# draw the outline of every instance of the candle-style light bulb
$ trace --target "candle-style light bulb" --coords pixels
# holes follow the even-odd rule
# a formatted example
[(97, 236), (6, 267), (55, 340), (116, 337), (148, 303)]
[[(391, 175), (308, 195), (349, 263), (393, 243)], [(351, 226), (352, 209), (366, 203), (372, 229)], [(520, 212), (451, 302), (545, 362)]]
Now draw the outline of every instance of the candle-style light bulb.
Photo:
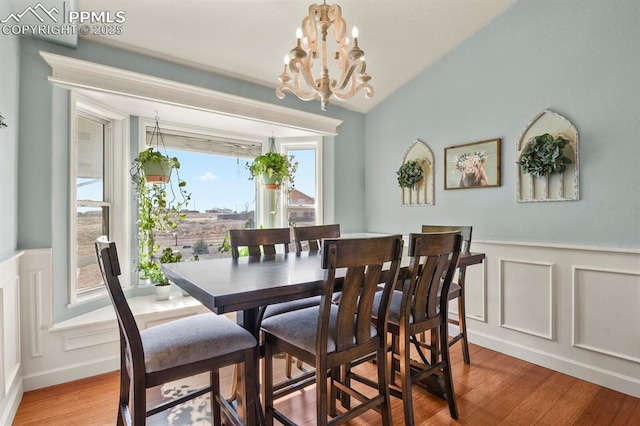
[(287, 54), (285, 54), (284, 57), (284, 64), (287, 65), (288, 65), (289, 61), (289, 58)]
[(299, 41), (302, 37), (302, 32), (301, 28), (297, 28), (296, 33), (296, 37)]
[(356, 26), (354, 26), (352, 30), (352, 36), (355, 40), (357, 38), (359, 33), (358, 34), (358, 30)]

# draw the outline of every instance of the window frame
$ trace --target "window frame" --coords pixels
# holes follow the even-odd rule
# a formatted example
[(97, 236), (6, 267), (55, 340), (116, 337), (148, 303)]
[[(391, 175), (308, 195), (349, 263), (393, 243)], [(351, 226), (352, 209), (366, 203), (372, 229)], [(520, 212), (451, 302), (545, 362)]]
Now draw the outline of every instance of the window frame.
[[(118, 244), (119, 255), (120, 259), (130, 259), (130, 251), (126, 236), (130, 228), (129, 211), (128, 171), (129, 157), (129, 124), (127, 115), (75, 93), (70, 93), (69, 157), (68, 250), (68, 308), (107, 297), (106, 289), (102, 286), (79, 291), (76, 273), (78, 261), (76, 244), (78, 228), (77, 223), (77, 209), (80, 205), (76, 189), (78, 170), (77, 143), (78, 115), (104, 124), (103, 171), (104, 201), (81, 201), (82, 206), (95, 207), (107, 205), (109, 209), (109, 237)], [(130, 287), (130, 266), (128, 262), (121, 262), (122, 276), (121, 283), (124, 289)], [(114, 216), (123, 220), (113, 221)]]
[[(315, 204), (296, 205), (296, 207), (313, 208), (316, 220), (315, 225), (324, 225), (323, 190), (324, 187), (323, 182), (324, 178), (323, 167), (323, 138), (320, 136), (310, 136), (308, 137), (284, 138), (277, 138), (275, 141), (275, 146), (278, 152), (288, 155), (291, 150), (315, 150)], [(289, 226), (289, 212), (288, 193), (285, 192), (278, 204), (278, 211), (281, 212), (278, 219), (281, 226)]]

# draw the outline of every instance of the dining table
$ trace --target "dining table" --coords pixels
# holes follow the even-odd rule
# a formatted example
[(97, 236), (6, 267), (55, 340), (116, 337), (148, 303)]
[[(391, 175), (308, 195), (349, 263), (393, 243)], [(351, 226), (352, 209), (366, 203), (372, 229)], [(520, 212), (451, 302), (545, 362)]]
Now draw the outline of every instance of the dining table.
[[(322, 253), (301, 252), (303, 253), (281, 253), (256, 257), (218, 258), (195, 261), (162, 264), (162, 271), (175, 284), (214, 313), (221, 314), (236, 312), (236, 322), (249, 331), (258, 339), (260, 333), (259, 314), (262, 307), (273, 304), (306, 298), (322, 294), (325, 275), (325, 271), (321, 266)], [(485, 253), (472, 252), (459, 254), (458, 267), (482, 263), (485, 257)], [(406, 249), (401, 262), (398, 280), (408, 278), (410, 258), (406, 254)], [(259, 372), (259, 357), (255, 358), (254, 372)], [(340, 290), (338, 280), (336, 290)], [(335, 275), (340, 276), (339, 269)]]

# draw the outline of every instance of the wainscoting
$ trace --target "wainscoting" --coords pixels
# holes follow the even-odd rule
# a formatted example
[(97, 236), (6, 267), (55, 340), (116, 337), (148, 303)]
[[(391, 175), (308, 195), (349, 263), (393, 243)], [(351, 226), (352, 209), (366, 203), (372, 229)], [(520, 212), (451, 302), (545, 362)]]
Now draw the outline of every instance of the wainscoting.
[(505, 242), (474, 241), (471, 250), (485, 252), (487, 256), (484, 265), (467, 268), (466, 289), (467, 324), (470, 342), (640, 398), (640, 268), (640, 253), (633, 251), (540, 245)]
[(22, 383), (22, 370), (20, 344), (20, 326), (21, 322), (20, 301), (20, 284), (19, 265), (22, 252), (19, 252), (0, 260), (0, 424), (10, 424), (12, 419), (16, 412), (23, 392)]
[[(478, 345), (640, 398), (640, 251), (553, 246), (508, 242), (473, 241), (472, 250), (486, 253), (485, 263), (467, 268), (467, 308), (469, 340)], [(51, 249), (25, 251), (0, 262), (0, 424), (10, 423), (24, 391), (34, 390), (118, 369), (118, 334), (112, 306), (107, 307), (60, 324), (52, 323), (52, 296)], [(130, 300), (141, 328), (207, 310), (190, 298), (183, 298), (176, 289), (169, 302), (155, 302), (152, 296)], [(451, 315), (458, 315), (453, 304)]]

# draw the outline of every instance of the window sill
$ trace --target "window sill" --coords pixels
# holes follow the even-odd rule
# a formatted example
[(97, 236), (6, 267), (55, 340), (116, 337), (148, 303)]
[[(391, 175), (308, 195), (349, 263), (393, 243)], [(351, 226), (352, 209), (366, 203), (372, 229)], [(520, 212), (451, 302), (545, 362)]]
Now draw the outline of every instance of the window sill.
[[(182, 295), (181, 291), (173, 291), (169, 299), (164, 301), (157, 301), (154, 295), (139, 296), (126, 299), (135, 317), (139, 317), (138, 316), (171, 312), (177, 313), (181, 311), (193, 310), (202, 307), (201, 303), (191, 297), (186, 297)], [(65, 321), (53, 325), (48, 331), (58, 332), (72, 329), (99, 325), (109, 323), (115, 321), (115, 312), (113, 307), (110, 303), (109, 305)]]

